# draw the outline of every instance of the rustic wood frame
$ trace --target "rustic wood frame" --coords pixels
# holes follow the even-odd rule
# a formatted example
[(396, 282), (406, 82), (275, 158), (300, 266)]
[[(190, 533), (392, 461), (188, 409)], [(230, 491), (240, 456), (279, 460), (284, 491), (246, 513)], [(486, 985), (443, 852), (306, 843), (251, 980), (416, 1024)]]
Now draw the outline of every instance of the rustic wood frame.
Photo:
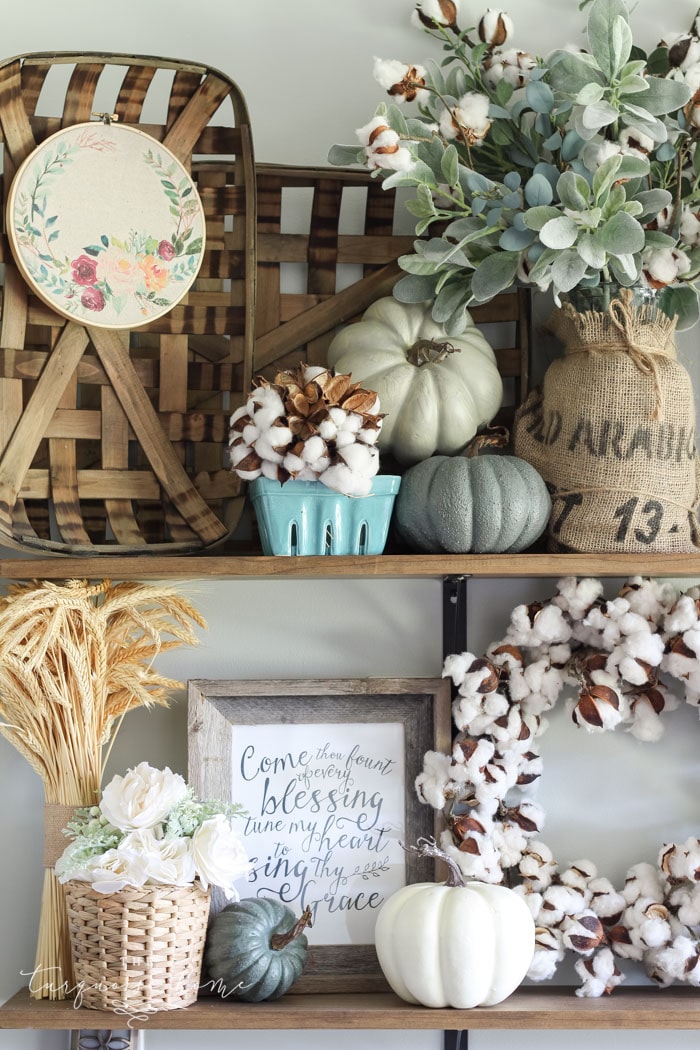
[[(439, 815), (418, 801), (414, 787), (415, 778), (422, 768), (424, 752), (431, 750), (449, 752), (451, 736), (450, 688), (448, 680), (427, 678), (359, 679), (269, 681), (249, 680), (193, 680), (188, 683), (188, 778), (198, 797), (231, 800), (231, 751), (228, 743), (231, 726), (289, 723), (402, 722), (404, 729), (406, 784), (406, 840), (413, 843), (420, 836), (436, 834), (440, 829)], [(354, 991), (375, 991), (385, 986), (373, 944), (313, 946), (313, 935), (309, 937), (312, 945), (303, 975), (293, 987), (299, 993)], [(433, 863), (406, 854), (406, 883), (435, 880), (436, 874)]]

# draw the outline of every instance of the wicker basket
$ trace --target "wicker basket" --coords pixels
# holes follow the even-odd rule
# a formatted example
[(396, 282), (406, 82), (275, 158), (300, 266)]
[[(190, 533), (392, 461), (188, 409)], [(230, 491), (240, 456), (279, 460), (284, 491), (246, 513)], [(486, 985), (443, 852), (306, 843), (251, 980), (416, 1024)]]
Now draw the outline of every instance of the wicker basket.
[(197, 999), (210, 902), (210, 891), (204, 891), (198, 883), (185, 887), (159, 886), (126, 889), (114, 894), (98, 894), (87, 882), (73, 881), (66, 884), (66, 900), (78, 1003), (94, 1009), (145, 1012), (182, 1008), (192, 1004)]

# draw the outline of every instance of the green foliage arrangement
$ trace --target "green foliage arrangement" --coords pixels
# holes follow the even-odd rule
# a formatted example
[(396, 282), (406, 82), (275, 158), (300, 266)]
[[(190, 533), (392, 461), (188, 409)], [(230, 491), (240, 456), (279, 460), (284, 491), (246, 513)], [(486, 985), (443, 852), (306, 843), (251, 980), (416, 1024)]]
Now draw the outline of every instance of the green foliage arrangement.
[[(560, 49), (541, 59), (510, 46), (514, 26), (505, 12), (488, 10), (476, 26), (461, 29), (454, 0), (422, 0), (413, 19), (443, 50), (442, 60), (422, 66), (377, 59), (373, 72), (391, 98), (357, 134), (362, 146), (333, 146), (328, 159), (335, 164), (363, 163), (388, 187), (407, 186), (416, 190), (406, 206), (417, 221), (414, 252), (399, 259), (405, 273), (394, 290), (401, 302), (433, 300), (433, 317), (455, 335), (465, 326), (465, 306), (486, 301), (519, 282), (559, 295), (610, 280), (629, 287), (640, 283), (659, 289), (661, 306), (685, 328), (697, 322), (700, 267), (700, 155), (696, 149), (700, 128), (700, 40), (697, 17), (690, 31), (661, 42), (649, 55), (635, 45), (625, 0), (594, 0), (588, 5), (587, 40), (582, 50)], [(406, 103), (415, 104), (418, 115), (407, 115)]]

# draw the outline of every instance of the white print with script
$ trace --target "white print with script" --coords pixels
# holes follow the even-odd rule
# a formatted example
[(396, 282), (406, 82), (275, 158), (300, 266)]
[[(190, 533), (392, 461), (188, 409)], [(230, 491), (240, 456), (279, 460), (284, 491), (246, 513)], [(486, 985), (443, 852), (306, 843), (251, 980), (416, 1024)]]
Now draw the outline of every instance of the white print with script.
[(405, 884), (405, 857), (400, 844), (405, 835), (405, 787), (404, 732), (401, 723), (232, 726), (232, 796), (248, 811), (244, 831), (247, 850), (253, 865), (250, 896), (275, 896), (299, 913), (308, 905), (312, 911), (314, 943), (322, 944), (372, 943), (377, 912), (387, 897)]

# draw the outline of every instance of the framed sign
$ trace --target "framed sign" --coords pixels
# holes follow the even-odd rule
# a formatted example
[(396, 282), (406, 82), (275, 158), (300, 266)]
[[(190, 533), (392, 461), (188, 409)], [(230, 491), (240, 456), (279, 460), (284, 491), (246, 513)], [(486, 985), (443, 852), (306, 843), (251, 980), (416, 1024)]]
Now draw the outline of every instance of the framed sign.
[(204, 212), (195, 184), (184, 166), (164, 145), (133, 126), (93, 121), (70, 126), (48, 137), (21, 164), (12, 183), (7, 206), (7, 231), (16, 263), (32, 290), (61, 316), (97, 327), (132, 328), (147, 324), (164, 315), (185, 296), (197, 276), (203, 257), (205, 238)]
[[(434, 811), (419, 802), (413, 787), (427, 750), (450, 751), (450, 682), (440, 679), (370, 679), (262, 681), (189, 681), (189, 780), (198, 796), (234, 801), (244, 805), (243, 830), (253, 868), (249, 884), (241, 888), (241, 896), (277, 897), (298, 914), (308, 905), (312, 914), (309, 961), (294, 991), (373, 990), (382, 977), (374, 947), (374, 926), (379, 908), (394, 891), (407, 884), (436, 878), (432, 865), (401, 848), (437, 831)], [(224, 901), (215, 897), (213, 907), (219, 909)]]

